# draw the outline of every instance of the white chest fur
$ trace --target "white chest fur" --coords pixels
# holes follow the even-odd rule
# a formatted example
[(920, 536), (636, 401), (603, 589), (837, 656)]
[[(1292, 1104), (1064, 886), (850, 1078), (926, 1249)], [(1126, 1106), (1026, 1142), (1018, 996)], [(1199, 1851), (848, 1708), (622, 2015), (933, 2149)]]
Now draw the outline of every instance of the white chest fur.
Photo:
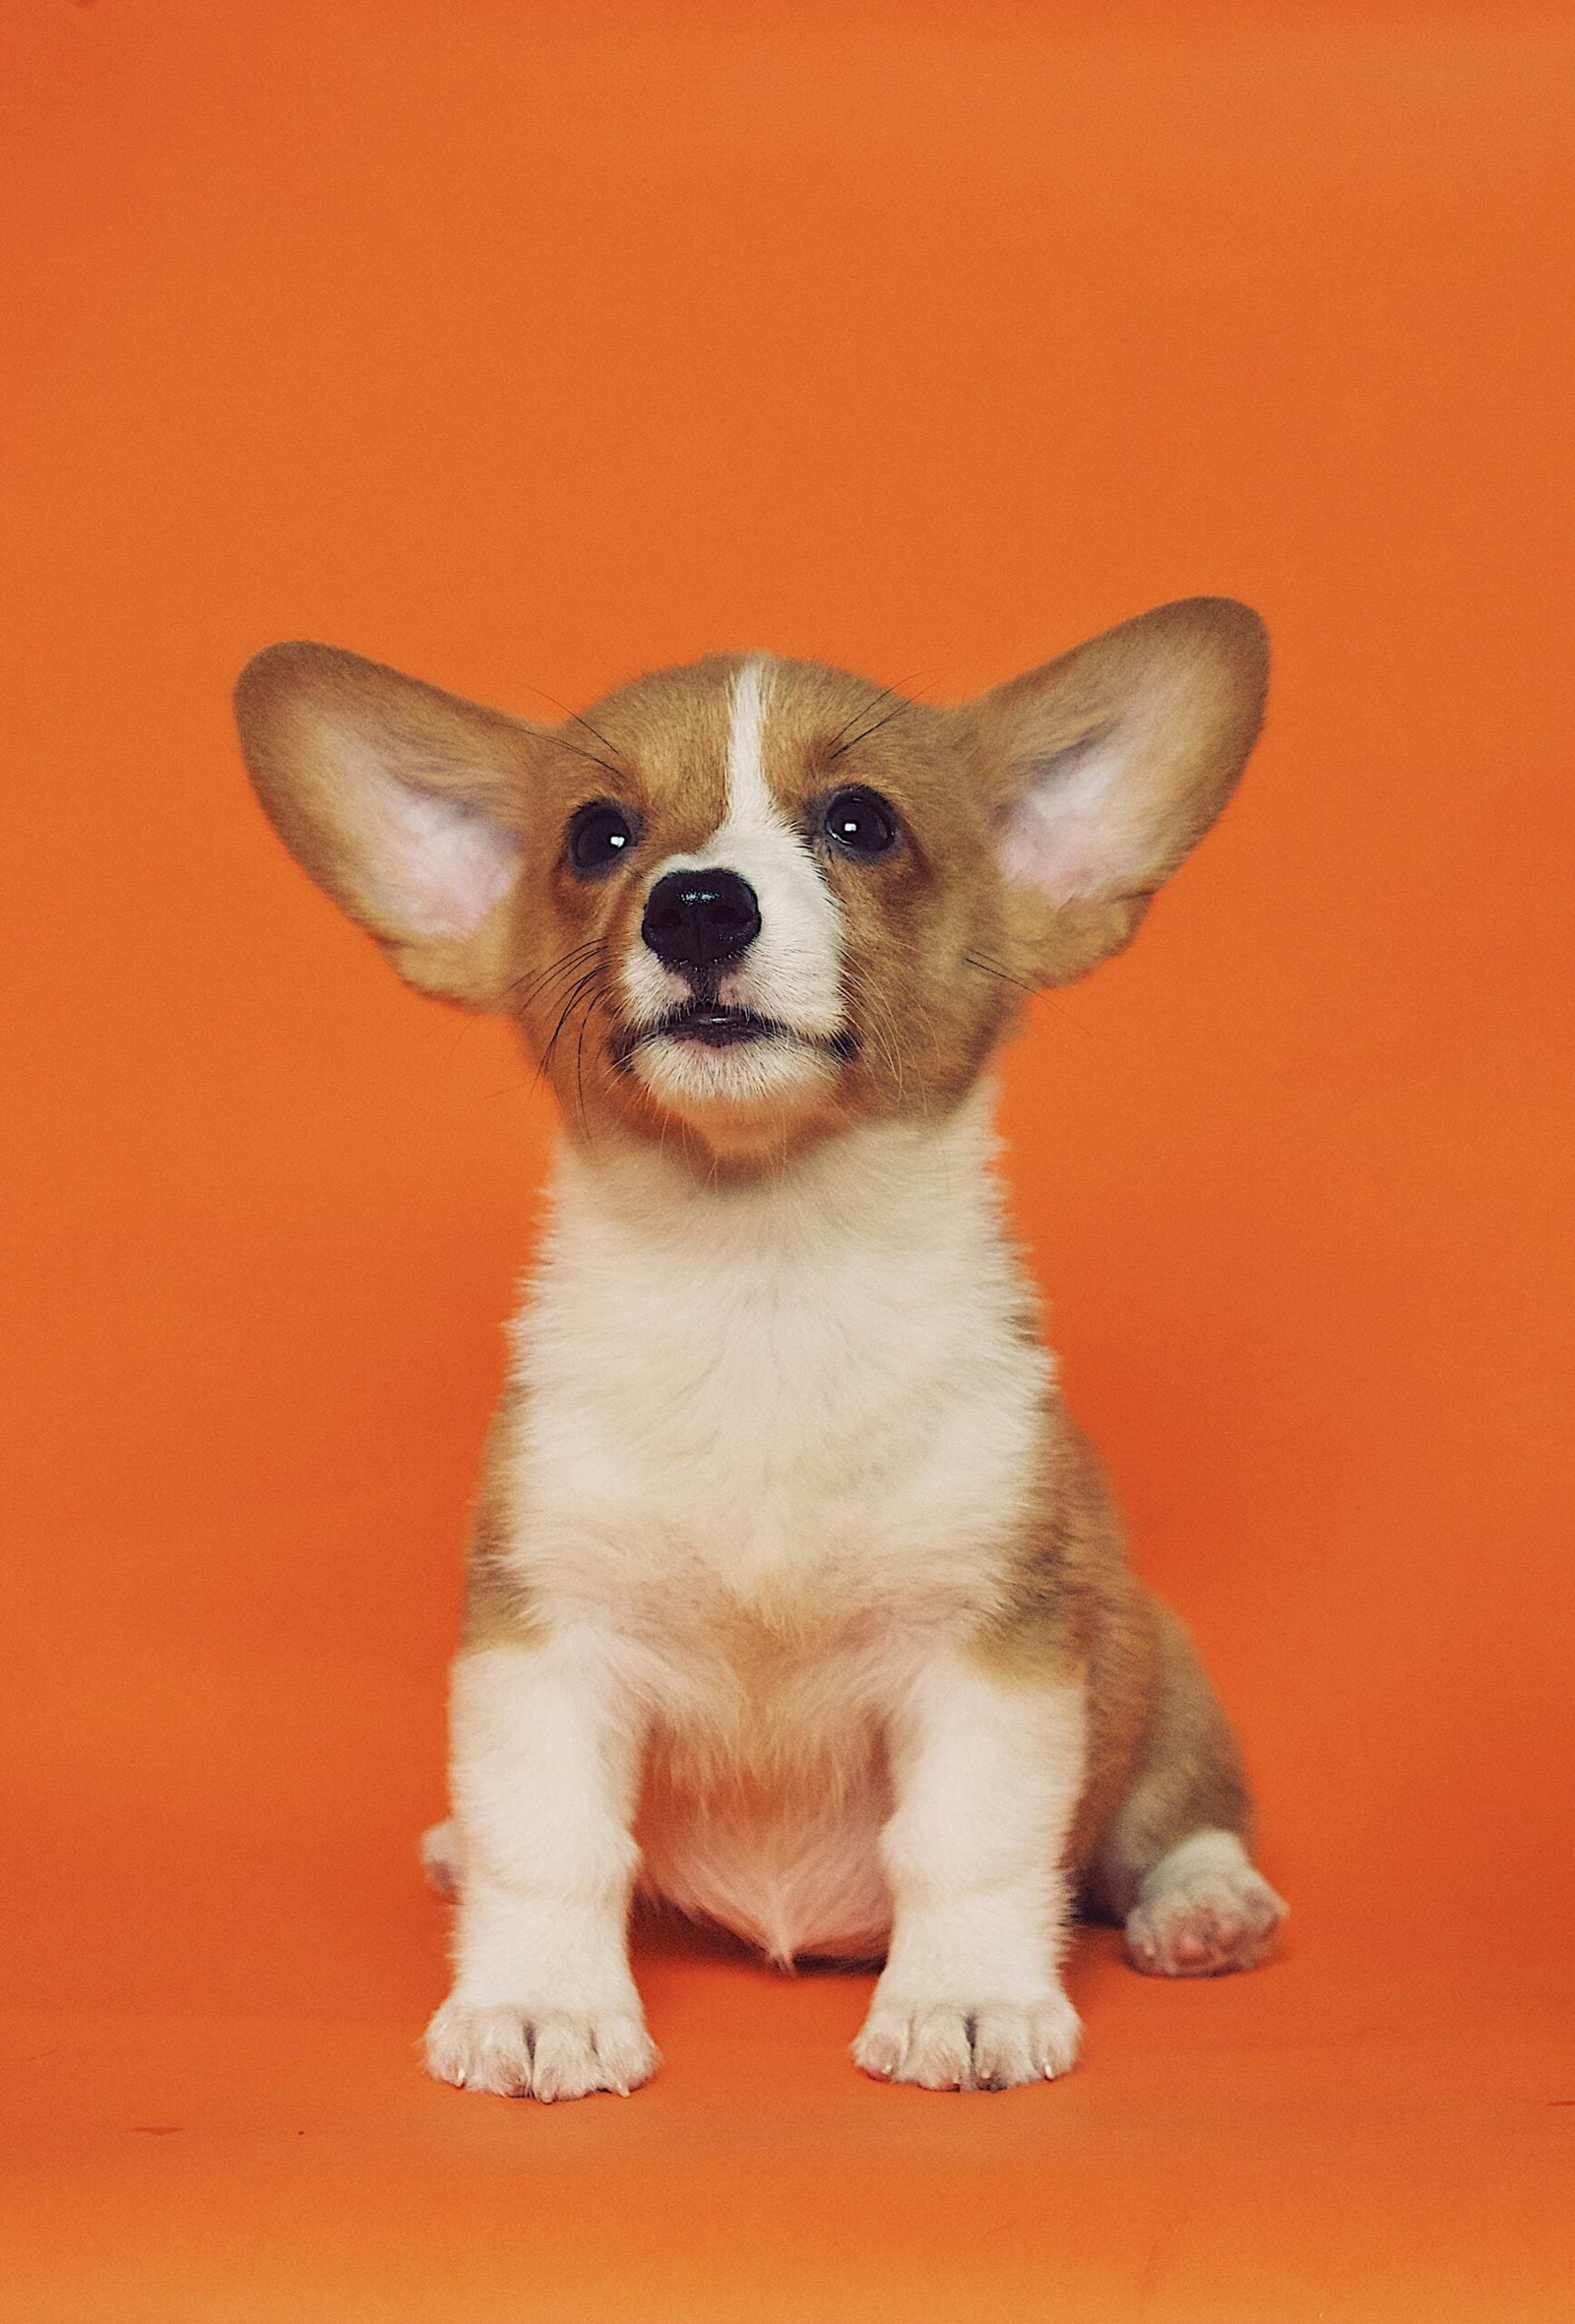
[(566, 1155), (541, 1265), (517, 1330), (516, 1376), (523, 1393), (510, 1497), (521, 1576), (556, 1621), (583, 1620), (636, 1652), (666, 1719), (714, 1725), (744, 1662), (754, 1690), (826, 1663), (888, 1658), (899, 1638), (985, 1600), (1032, 1476), (1050, 1363), (1023, 1327), (1028, 1308), (1020, 1265), (1002, 1229), (984, 1096), (944, 1125), (868, 1127), (827, 1144), (779, 1179), (712, 1189), (657, 1156), (623, 1154), (600, 1163)]

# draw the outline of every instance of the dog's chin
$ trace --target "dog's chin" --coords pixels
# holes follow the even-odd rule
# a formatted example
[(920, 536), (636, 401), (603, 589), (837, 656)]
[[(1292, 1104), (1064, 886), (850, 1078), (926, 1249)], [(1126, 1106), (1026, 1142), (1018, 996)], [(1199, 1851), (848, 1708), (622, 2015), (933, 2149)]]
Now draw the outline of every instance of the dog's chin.
[(798, 1034), (780, 1022), (749, 1017), (747, 1012), (721, 1010), (646, 1034), (629, 1052), (629, 1068), (658, 1108), (695, 1129), (720, 1150), (775, 1143), (801, 1121), (821, 1111), (838, 1079), (839, 1059), (824, 1040)]

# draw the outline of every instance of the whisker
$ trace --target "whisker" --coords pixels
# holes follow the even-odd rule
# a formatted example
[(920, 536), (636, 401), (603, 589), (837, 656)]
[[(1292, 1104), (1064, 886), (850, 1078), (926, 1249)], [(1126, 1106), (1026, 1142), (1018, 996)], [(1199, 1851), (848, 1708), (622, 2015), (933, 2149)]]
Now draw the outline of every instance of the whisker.
[(853, 725), (881, 703), (891, 698), (897, 691), (896, 686), (888, 686), (880, 689), (854, 711), (833, 734), (827, 747), (829, 752)]
[(1037, 996), (1041, 988), (1011, 975), (996, 964), (973, 954), (965, 954), (963, 958), (966, 965), (1002, 982), (1012, 985), (1031, 996)]
[(827, 755), (832, 760), (840, 759), (844, 755), (868, 739), (887, 724), (915, 706), (912, 701), (906, 700), (900, 702), (883, 717), (875, 721), (850, 737)]
[(582, 1133), (589, 1137), (589, 1127), (585, 1110), (584, 1094), (584, 1051), (586, 1036), (596, 1010), (602, 1005), (605, 996), (599, 982), (592, 993), (578, 1028), (575, 1060), (577, 1111)]
[[(841, 750), (836, 747), (849, 730), (882, 703), (890, 700), (923, 673), (916, 670), (891, 685), (880, 688), (864, 701), (833, 735), (827, 748), (828, 757), (834, 758), (842, 755), (842, 751), (851, 747), (851, 743), (842, 743)], [(910, 699), (906, 698), (890, 715), (895, 717), (901, 709), (913, 706)]]
[(582, 727), (603, 745), (614, 761), (619, 761), (622, 757), (617, 745), (581, 714), (539, 688), (533, 687), (528, 690)]
[(1008, 974), (997, 964), (972, 954), (963, 955), (965, 965), (999, 981), (1012, 986), (1032, 998), (1045, 1000), (1053, 1007), (1087, 1038), (1094, 1038), (1093, 1032), (1052, 988), (1027, 982)]
[(546, 1009), (550, 1010), (566, 1000), (572, 987), (576, 986), (588, 974), (595, 973), (595, 963), (580, 962), (560, 972), (535, 998), (544, 1001)]
[(627, 771), (561, 734), (545, 728), (542, 732), (542, 739), (551, 744), (569, 751), (599, 768), (616, 782), (621, 783), (627, 779)]
[(599, 951), (599, 939), (592, 939), (574, 947), (540, 970), (527, 973), (504, 989), (504, 998), (518, 993), (520, 1006), (525, 1007), (557, 975), (571, 970)]
[(578, 1002), (598, 983), (600, 973), (599, 968), (594, 968), (579, 979), (564, 1002), (552, 1034), (542, 1051), (536, 1077), (536, 1084), (548, 1073), (557, 1044)]
[[(904, 694), (886, 713), (844, 740), (834, 739), (834, 747), (826, 753), (828, 760), (835, 761), (864, 741), (894, 720), (916, 707), (918, 697)], [(900, 690), (896, 687), (889, 687), (863, 707), (865, 714), (883, 700), (888, 700)], [(900, 682), (905, 686), (911, 683), (911, 678)], [(848, 733), (845, 725), (840, 734)]]

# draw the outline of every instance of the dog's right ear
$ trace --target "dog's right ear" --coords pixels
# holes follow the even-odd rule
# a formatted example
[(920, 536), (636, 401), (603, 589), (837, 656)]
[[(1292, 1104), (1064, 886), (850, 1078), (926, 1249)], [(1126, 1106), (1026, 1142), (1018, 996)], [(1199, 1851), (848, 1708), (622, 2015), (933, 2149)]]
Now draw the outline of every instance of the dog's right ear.
[(533, 725), (427, 686), (393, 669), (322, 644), (295, 642), (271, 646), (248, 662), (235, 687), (235, 710), (247, 768), (264, 809), (298, 862), (383, 947), (402, 975), (417, 989), (475, 1008), (498, 1006), (510, 977), (512, 900), (521, 862), (528, 769), (545, 737)]

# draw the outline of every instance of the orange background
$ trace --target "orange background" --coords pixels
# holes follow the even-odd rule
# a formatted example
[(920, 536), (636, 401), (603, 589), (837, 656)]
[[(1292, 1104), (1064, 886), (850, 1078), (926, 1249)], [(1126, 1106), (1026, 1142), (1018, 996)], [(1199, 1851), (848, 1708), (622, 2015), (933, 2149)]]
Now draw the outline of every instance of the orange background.
[[(5, 19), (9, 543), (4, 563), (11, 1293), (0, 1393), (12, 1428), (6, 1591), (8, 2246), (0, 2307), (20, 2320), (322, 2319), (1155, 2320), (1551, 2319), (1573, 2304), (1571, 1437), (1570, 181), (1575, 30), (1567, 11), (1263, 6), (552, 7), (492, 0), (35, 0)], [(1124, 961), (1037, 1014), (1008, 1075), (1013, 1186), (1053, 1305), (1074, 1406), (1107, 1454), (1145, 1570), (1190, 1616), (1244, 1732), (1262, 1795), (1265, 1865), (1295, 1906), (1283, 1956), (1258, 1977), (1175, 1988), (1130, 1976), (1108, 1931), (1079, 1943), (1088, 2062), (1066, 2086), (967, 2101), (871, 2087), (845, 2060), (868, 1980), (769, 1975), (719, 1947), (649, 1937), (643, 1974), (665, 2072), (638, 2101), (538, 2110), (428, 2085), (412, 2044), (443, 1984), (443, 1928), (411, 1854), (441, 1799), (442, 1703), (463, 1516), (550, 1126), (501, 1030), (415, 1003), (286, 861), (246, 793), (226, 713), (232, 672), (264, 641), (313, 634), (529, 714), (709, 648), (765, 645), (959, 695), (1172, 595), (1236, 593), (1266, 611), (1279, 653), (1270, 725), (1238, 801)]]

